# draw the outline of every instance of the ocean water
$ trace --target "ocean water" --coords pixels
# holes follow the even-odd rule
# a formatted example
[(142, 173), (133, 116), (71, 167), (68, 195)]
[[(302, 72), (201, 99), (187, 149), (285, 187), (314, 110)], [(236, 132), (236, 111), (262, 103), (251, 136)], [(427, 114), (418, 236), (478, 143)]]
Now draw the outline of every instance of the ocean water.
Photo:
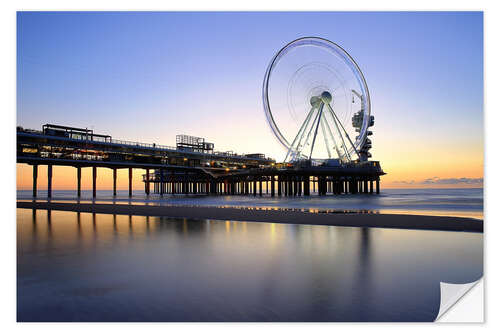
[[(480, 189), (385, 189), (378, 195), (373, 194), (345, 195), (335, 196), (331, 195), (320, 197), (314, 194), (308, 197), (277, 197), (271, 198), (269, 194), (262, 197), (249, 195), (219, 196), (193, 195), (189, 196), (181, 195), (166, 195), (162, 197), (156, 194), (146, 196), (142, 190), (134, 190), (132, 198), (128, 198), (128, 191), (118, 191), (118, 196), (114, 198), (111, 191), (97, 191), (96, 202), (107, 203), (113, 202), (119, 204), (177, 205), (251, 207), (271, 209), (299, 209), (370, 212), (427, 215), (437, 215), (467, 217), (483, 219), (483, 188)], [(52, 201), (69, 201), (73, 202), (77, 199), (75, 191), (67, 191), (55, 190), (53, 196)], [(18, 200), (32, 200), (32, 191), (17, 191)], [(82, 191), (81, 202), (87, 202), (92, 200), (92, 191)], [(46, 191), (39, 191), (38, 200), (46, 200)]]
[(440, 282), (468, 283), (479, 279), (483, 273), (483, 233), (276, 224), (270, 223), (196, 220), (22, 209), (17, 209), (17, 321), (433, 321), (438, 314), (440, 301)]

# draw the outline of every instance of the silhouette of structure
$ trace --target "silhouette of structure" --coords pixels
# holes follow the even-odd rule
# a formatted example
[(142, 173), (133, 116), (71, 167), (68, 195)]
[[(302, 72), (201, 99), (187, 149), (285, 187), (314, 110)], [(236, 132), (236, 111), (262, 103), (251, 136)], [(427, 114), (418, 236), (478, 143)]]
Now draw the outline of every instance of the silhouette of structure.
[(93, 130), (50, 124), (45, 124), (40, 131), (17, 127), (17, 163), (26, 163), (33, 166), (33, 197), (37, 196), (38, 165), (47, 165), (48, 187), (47, 192), (48, 198), (52, 196), (53, 165), (75, 167), (77, 180), (77, 196), (81, 197), (81, 169), (87, 167), (92, 168), (93, 197), (96, 197), (96, 182), (98, 168), (109, 168), (113, 170), (113, 194), (116, 195), (117, 169), (128, 169), (129, 173), (128, 181), (129, 195), (132, 196), (132, 169), (141, 169), (145, 171), (143, 178), (145, 193), (149, 195), (153, 185), (153, 192), (159, 194), (194, 194), (263, 195), (264, 190), (272, 196), (307, 196), (315, 192), (319, 195), (333, 194), (380, 193), (379, 179), (384, 173), (377, 161), (354, 162), (335, 166), (326, 165), (313, 165), (305, 161), (294, 163), (280, 163), (259, 153), (242, 155), (231, 152), (214, 152), (214, 144), (206, 142), (203, 138), (182, 135), (176, 137), (176, 147), (119, 140), (113, 139), (110, 135), (96, 134)]

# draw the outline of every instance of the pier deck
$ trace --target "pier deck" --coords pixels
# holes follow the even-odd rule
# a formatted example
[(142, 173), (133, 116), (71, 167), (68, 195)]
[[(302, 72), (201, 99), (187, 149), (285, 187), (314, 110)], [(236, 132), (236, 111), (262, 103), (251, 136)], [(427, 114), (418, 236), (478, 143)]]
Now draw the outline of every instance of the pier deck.
[(236, 154), (232, 152), (213, 152), (213, 144), (204, 142), (202, 138), (178, 135), (176, 147), (119, 140), (113, 140), (110, 135), (95, 134), (92, 130), (48, 124), (43, 126), (42, 131), (28, 130), (18, 127), (17, 132), (17, 163), (26, 163), (33, 166), (33, 197), (37, 195), (38, 165), (48, 165), (48, 198), (52, 195), (53, 165), (76, 167), (77, 185), (77, 196), (81, 196), (81, 168), (92, 167), (93, 196), (96, 197), (97, 168), (109, 168), (113, 170), (113, 192), (116, 196), (117, 169), (129, 169), (129, 195), (132, 195), (132, 169), (141, 169), (145, 171), (143, 178), (145, 193), (149, 195), (153, 184), (153, 193), (164, 194), (228, 194), (263, 195), (264, 190), (272, 196), (307, 196), (314, 192), (320, 195), (333, 194), (380, 193), (380, 176), (384, 174), (378, 161), (371, 161), (333, 167), (325, 166), (299, 166), (287, 164), (277, 164), (272, 158), (267, 158), (262, 154)]

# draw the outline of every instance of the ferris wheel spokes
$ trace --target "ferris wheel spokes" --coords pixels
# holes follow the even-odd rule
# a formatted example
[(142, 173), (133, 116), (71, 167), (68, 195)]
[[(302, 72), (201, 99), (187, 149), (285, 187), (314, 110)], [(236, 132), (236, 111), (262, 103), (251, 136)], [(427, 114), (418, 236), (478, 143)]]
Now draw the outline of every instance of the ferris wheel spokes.
[(326, 150), (327, 148), (328, 157), (331, 158), (331, 154), (330, 147), (328, 140), (327, 135), (325, 128), (325, 124), (326, 120), (324, 116), (323, 114), (320, 120), (321, 127), (323, 136), (325, 142)]
[[(331, 146), (333, 146), (341, 163), (347, 163), (352, 161), (351, 148), (359, 156), (358, 152), (344, 127), (337, 116), (331, 105), (332, 97), (328, 91), (324, 91), (321, 95), (312, 97), (310, 101), (312, 106), (288, 150), (285, 161), (295, 161), (301, 159), (306, 159), (311, 160), (315, 146), (318, 133), (320, 126), (329, 159), (332, 158)], [(336, 135), (341, 138), (338, 142), (335, 135), (330, 128), (336, 129)], [(304, 149), (309, 149), (308, 155), (303, 154)], [(333, 126), (330, 126), (330, 121), (333, 121)], [(324, 111), (325, 104), (328, 112)], [(330, 115), (331, 120), (328, 119), (327, 115)]]

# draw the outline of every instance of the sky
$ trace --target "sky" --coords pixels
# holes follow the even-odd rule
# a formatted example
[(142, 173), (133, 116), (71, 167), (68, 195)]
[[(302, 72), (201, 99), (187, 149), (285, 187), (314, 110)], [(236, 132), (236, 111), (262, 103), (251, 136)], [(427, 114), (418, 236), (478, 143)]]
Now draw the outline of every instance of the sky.
[[(262, 106), (262, 83), (267, 65), (278, 50), (292, 40), (306, 36), (324, 37), (340, 45), (356, 60), (368, 84), (375, 121), (372, 154), (374, 160), (379, 160), (387, 175), (382, 177), (382, 187), (483, 187), (483, 14), (479, 12), (229, 12), (225, 13), (169, 12), (109, 13), (17, 12), (17, 126), (38, 129), (45, 123), (91, 128), (98, 133), (109, 134), (118, 139), (175, 146), (175, 134), (196, 135), (215, 143), (216, 150), (243, 153), (263, 153), (280, 161), (287, 155), (269, 129)], [(76, 185), (75, 168), (56, 167), (54, 173), (54, 189), (73, 189)], [(31, 166), (18, 164), (18, 189), (31, 189)], [(98, 187), (111, 187), (111, 171), (99, 169)], [(91, 188), (90, 171), (84, 171), (82, 188)], [(119, 175), (118, 188), (127, 188), (126, 171)], [(39, 188), (46, 188), (46, 172), (39, 170)], [(134, 172), (134, 188), (141, 188), (141, 171)]]

